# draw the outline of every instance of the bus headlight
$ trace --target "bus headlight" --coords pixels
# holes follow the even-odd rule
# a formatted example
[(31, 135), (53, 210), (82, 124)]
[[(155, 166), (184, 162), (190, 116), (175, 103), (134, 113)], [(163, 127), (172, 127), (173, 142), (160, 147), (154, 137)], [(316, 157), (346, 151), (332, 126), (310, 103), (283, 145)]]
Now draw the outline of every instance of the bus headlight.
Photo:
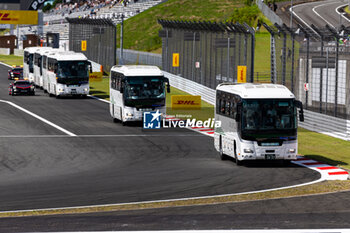
[(88, 88), (85, 88), (83, 89), (85, 93), (86, 92), (88, 91)]
[(58, 92), (63, 92), (65, 90), (63, 89), (58, 89)]
[(289, 153), (295, 153), (296, 151), (296, 149), (289, 149)]
[(244, 149), (244, 151), (243, 149), (244, 153), (253, 153), (255, 152), (251, 149)]
[(133, 114), (131, 113), (126, 113), (126, 116), (129, 117), (133, 117)]

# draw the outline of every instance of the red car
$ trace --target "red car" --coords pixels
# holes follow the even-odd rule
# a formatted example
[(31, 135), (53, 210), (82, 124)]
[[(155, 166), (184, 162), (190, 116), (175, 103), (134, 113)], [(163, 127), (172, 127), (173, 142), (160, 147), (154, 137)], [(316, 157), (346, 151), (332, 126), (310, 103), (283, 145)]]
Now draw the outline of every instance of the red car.
[(33, 84), (26, 80), (17, 80), (10, 84), (9, 89), (9, 95), (27, 94), (28, 95), (35, 95), (35, 91), (34, 86)]
[(8, 70), (8, 79), (10, 80), (14, 80), (23, 79), (23, 68), (21, 67), (15, 67), (10, 70)]

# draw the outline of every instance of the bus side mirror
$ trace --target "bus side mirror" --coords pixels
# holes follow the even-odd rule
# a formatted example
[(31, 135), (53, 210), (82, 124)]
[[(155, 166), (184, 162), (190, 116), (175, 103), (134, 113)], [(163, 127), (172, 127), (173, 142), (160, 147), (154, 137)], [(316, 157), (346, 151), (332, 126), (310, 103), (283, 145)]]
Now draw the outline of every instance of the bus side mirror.
[(90, 74), (91, 73), (93, 73), (92, 66), (93, 65), (89, 62), (88, 65)]
[(295, 106), (300, 109), (299, 112), (299, 120), (300, 122), (304, 122), (304, 118), (303, 105), (301, 101), (295, 100)]
[(170, 85), (168, 82), (167, 87), (167, 93), (170, 93), (171, 92)]
[(168, 78), (164, 78), (167, 86), (167, 93), (170, 93), (171, 89), (170, 88), (170, 83)]

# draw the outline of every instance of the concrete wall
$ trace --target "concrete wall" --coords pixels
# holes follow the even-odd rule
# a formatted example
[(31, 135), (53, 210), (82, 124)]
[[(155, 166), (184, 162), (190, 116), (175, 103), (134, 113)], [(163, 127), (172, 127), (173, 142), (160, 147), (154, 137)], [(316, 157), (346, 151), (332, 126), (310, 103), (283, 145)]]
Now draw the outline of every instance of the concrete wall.
[(14, 49), (14, 55), (19, 56), (23, 56), (24, 54), (24, 50), (20, 49)]
[(10, 55), (10, 49), (8, 48), (0, 48), (0, 54), (3, 55)]

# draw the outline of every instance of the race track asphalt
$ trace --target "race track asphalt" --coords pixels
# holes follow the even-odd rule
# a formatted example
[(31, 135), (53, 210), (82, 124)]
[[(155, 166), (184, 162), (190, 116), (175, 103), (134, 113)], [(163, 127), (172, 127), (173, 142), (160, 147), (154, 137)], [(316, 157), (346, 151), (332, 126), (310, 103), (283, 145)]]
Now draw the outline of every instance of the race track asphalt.
[(36, 90), (36, 96), (9, 96), (7, 90), (9, 82), (7, 78), (7, 67), (0, 65), (0, 100), (10, 101), (69, 131), (77, 136), (73, 137), (5, 103), (0, 103), (0, 211), (104, 204), (156, 200), (234, 193), (288, 186), (312, 181), (319, 178), (319, 174), (309, 169), (292, 165), (283, 168), (279, 163), (252, 163), (238, 168), (232, 161), (220, 161), (214, 148), (212, 138), (186, 129), (161, 130), (157, 131), (145, 131), (139, 126), (124, 126), (113, 122), (109, 114), (108, 104), (94, 99), (63, 98), (59, 99), (49, 97), (41, 90)]

